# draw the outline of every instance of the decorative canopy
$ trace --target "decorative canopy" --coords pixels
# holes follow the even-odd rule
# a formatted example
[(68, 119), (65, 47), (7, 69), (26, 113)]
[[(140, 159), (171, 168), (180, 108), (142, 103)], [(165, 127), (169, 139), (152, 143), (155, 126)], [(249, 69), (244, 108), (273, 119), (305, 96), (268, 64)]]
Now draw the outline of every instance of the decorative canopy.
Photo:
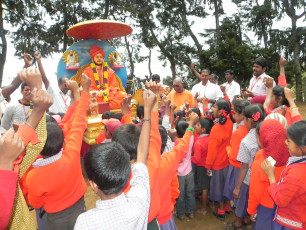
[(124, 23), (110, 20), (91, 20), (83, 22), (74, 25), (68, 29), (67, 28), (66, 35), (78, 39), (96, 39), (105, 40), (120, 37), (125, 36), (131, 33), (132, 33), (132, 28), (128, 25)]

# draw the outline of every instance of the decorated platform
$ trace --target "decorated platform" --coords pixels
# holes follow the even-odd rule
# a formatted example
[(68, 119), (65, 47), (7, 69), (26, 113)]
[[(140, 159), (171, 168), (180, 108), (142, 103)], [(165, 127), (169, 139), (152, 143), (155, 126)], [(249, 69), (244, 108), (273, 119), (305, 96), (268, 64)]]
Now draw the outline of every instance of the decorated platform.
[(83, 139), (88, 145), (94, 145), (98, 136), (104, 128), (101, 122), (101, 116), (103, 112), (108, 111), (121, 113), (120, 102), (126, 94), (125, 89), (127, 78), (127, 72), (123, 56), (114, 47), (109, 44), (107, 40), (124, 36), (132, 33), (132, 28), (128, 25), (124, 23), (110, 20), (91, 20), (75, 24), (66, 31), (67, 35), (76, 39), (81, 39), (69, 47), (64, 53), (59, 62), (57, 72), (58, 79), (65, 77), (76, 81), (81, 85), (81, 78), (84, 73), (93, 80), (89, 90), (94, 93), (96, 100), (92, 99), (87, 118), (88, 122), (88, 126)]

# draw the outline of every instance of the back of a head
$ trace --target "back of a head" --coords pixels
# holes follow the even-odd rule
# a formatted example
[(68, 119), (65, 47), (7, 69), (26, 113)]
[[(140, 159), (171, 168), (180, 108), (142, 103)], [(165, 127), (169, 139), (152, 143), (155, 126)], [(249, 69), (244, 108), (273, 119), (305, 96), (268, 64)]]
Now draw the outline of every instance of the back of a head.
[(191, 109), (190, 107), (191, 111), (197, 114), (199, 118), (201, 117), (201, 113), (199, 108), (195, 107), (191, 107)]
[(139, 105), (138, 107), (137, 105), (137, 109), (136, 113), (138, 118), (141, 119), (144, 117), (144, 106), (143, 105)]
[(244, 110), (243, 109), (243, 114), (245, 118), (249, 118), (253, 120), (253, 128), (255, 128), (257, 124), (264, 120), (265, 116), (265, 114), (262, 107), (258, 104), (253, 104), (246, 106)]
[(210, 134), (210, 132), (214, 124), (213, 120), (208, 118), (203, 118), (199, 119), (200, 124), (202, 128), (205, 128), (206, 132), (206, 134)]
[(64, 139), (63, 131), (62, 130), (56, 122), (46, 122), (47, 134), (47, 139), (43, 149), (41, 152), (41, 155), (45, 157), (50, 157), (60, 152), (61, 148), (63, 147)]
[(280, 97), (284, 98), (283, 99), (282, 103), (280, 104), (285, 105), (288, 107), (289, 107), (289, 103), (287, 99), (285, 97), (285, 93), (284, 91), (285, 87), (283, 86), (275, 86), (274, 88), (273, 86), (272, 93), (277, 99)]
[(256, 58), (253, 62), (253, 66), (255, 64), (259, 65), (263, 68), (267, 68), (267, 60), (263, 57), (260, 57)]
[[(228, 100), (222, 99), (220, 99), (216, 101), (216, 105), (218, 106), (218, 110), (224, 110), (226, 114), (229, 114), (230, 118), (234, 124), (235, 121), (233, 117), (232, 118), (231, 109), (231, 104)], [(223, 112), (221, 116), (219, 119), (219, 124), (223, 125), (224, 124), (226, 123), (227, 119), (227, 117), (223, 115)]]
[(263, 156), (266, 158), (270, 156), (275, 160), (276, 160), (276, 162), (275, 166), (277, 167), (285, 165), (289, 157), (289, 153), (287, 145), (285, 144), (286, 136), (286, 130), (280, 122), (274, 119), (267, 119), (269, 120), (264, 120), (261, 125), (259, 131), (259, 138), (262, 145), (264, 151)]
[(237, 113), (242, 114), (243, 111), (245, 107), (246, 107), (251, 104), (249, 100), (237, 100), (239, 101), (235, 101), (234, 105), (233, 103), (234, 109)]
[(123, 188), (126, 184), (130, 176), (131, 166), (128, 153), (125, 150), (119, 143), (115, 142), (100, 144), (92, 147), (87, 153), (84, 158), (84, 166), (89, 180), (93, 181), (98, 187), (106, 195), (110, 195), (119, 193)]
[(112, 118), (116, 119), (120, 121), (122, 120), (122, 114), (120, 113), (111, 113), (110, 116), (110, 118)]
[(110, 119), (111, 115), (111, 112), (109, 111), (107, 111), (102, 114), (102, 119)]
[(112, 139), (112, 141), (115, 141), (122, 145), (122, 146), (130, 156), (130, 160), (136, 160), (137, 158), (137, 148), (138, 146), (141, 129), (137, 126), (133, 124), (126, 124), (117, 128), (113, 134)]
[(282, 115), (278, 113), (272, 113), (265, 117), (265, 120), (272, 119), (277, 120), (281, 123), (284, 128), (287, 128), (287, 119)]
[(189, 124), (187, 122), (183, 121), (179, 121), (176, 126), (177, 135), (180, 139), (181, 138), (183, 137), (185, 133), (187, 128), (188, 128)]
[(163, 153), (165, 148), (167, 144), (167, 142), (168, 136), (167, 131), (165, 127), (161, 125), (159, 125), (159, 131), (161, 138), (161, 153)]
[(292, 139), (295, 144), (300, 147), (305, 147), (306, 145), (306, 131), (305, 133), (306, 127), (306, 120), (302, 120), (294, 123), (289, 126), (287, 130), (287, 136), (291, 139)]

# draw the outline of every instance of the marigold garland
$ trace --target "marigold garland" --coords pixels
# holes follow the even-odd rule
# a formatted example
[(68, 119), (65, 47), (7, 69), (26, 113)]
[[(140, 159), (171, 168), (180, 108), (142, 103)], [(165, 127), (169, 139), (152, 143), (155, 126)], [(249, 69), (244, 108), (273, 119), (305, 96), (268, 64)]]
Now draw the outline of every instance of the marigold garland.
[(101, 83), (98, 74), (97, 69), (95, 63), (91, 62), (93, 63), (90, 64), (93, 71), (94, 78), (95, 80), (96, 86), (99, 90), (101, 87), (101, 90), (100, 90), (103, 94), (103, 100), (104, 102), (108, 102), (108, 96), (109, 92), (108, 83), (108, 72), (107, 70), (108, 66), (107, 62), (103, 62), (103, 80), (102, 85), (104, 82), (104, 86), (101, 86)]

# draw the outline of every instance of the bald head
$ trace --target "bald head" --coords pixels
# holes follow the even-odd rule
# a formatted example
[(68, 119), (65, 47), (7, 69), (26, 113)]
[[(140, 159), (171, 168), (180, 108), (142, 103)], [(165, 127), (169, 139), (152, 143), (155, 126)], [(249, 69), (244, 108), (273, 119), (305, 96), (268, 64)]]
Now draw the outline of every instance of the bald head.
[(183, 82), (181, 78), (175, 78), (173, 81), (173, 86), (174, 90), (178, 93), (182, 93), (184, 90), (183, 86)]

